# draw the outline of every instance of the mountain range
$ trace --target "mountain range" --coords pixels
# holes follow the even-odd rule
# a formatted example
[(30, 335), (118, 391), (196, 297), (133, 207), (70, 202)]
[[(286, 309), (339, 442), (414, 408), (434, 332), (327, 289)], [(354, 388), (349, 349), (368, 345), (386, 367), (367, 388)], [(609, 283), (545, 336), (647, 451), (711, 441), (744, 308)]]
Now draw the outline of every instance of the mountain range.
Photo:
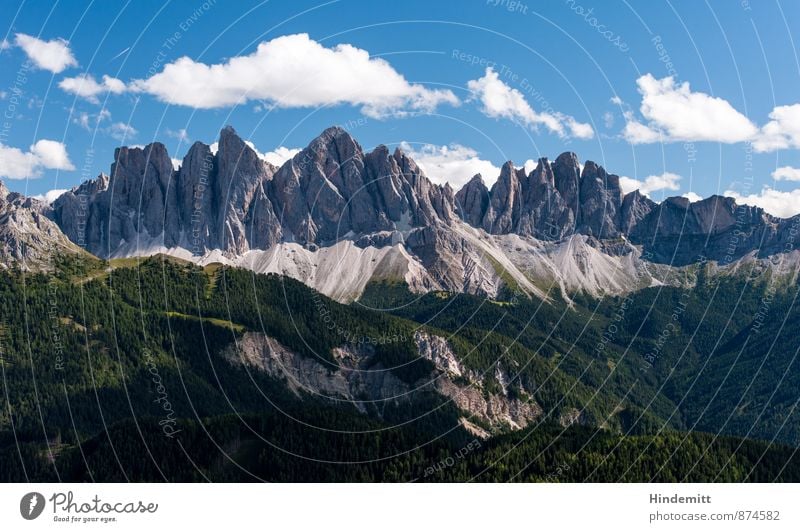
[(659, 204), (637, 191), (622, 194), (619, 177), (590, 160), (582, 164), (575, 153), (563, 153), (552, 161), (541, 157), (530, 174), (507, 161), (490, 189), (478, 174), (458, 191), (432, 182), (414, 161), (399, 149), (392, 151), (382, 145), (367, 153), (344, 128), (330, 127), (280, 168), (268, 163), (229, 126), (222, 129), (216, 149), (199, 141), (193, 144), (176, 171), (164, 144), (155, 142), (142, 148), (119, 147), (109, 171), (64, 193), (50, 205), (3, 190), (0, 230), (3, 263), (46, 268), (44, 247), (74, 252), (81, 248), (102, 259), (166, 253), (204, 265), (217, 261), (263, 273), (285, 273), (344, 303), (359, 298), (370, 281), (399, 280), (416, 293), (439, 290), (496, 297), (508, 290), (548, 298), (554, 292), (566, 297), (578, 292), (594, 295), (623, 293), (649, 285), (684, 283), (693, 264), (710, 261), (721, 269), (733, 269), (743, 261), (761, 261), (767, 269), (769, 256), (796, 250), (800, 216), (781, 220), (756, 207), (737, 205), (733, 199), (715, 195), (693, 203), (682, 197), (670, 197)]

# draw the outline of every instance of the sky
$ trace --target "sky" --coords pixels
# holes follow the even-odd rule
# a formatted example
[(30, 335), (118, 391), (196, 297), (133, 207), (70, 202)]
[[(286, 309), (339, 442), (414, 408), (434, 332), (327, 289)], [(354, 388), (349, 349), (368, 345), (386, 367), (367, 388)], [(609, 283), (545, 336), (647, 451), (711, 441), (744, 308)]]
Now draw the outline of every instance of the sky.
[(62, 191), (110, 170), (115, 146), (163, 142), (177, 166), (193, 141), (214, 142), (223, 126), (232, 125), (266, 160), (279, 165), (330, 125), (345, 127), (367, 151), (378, 145), (399, 146), (417, 160), (431, 179), (458, 188), (477, 172), (491, 185), (505, 160), (532, 169), (537, 159), (572, 151), (620, 176), (624, 191), (639, 189), (656, 201), (681, 194), (694, 200), (722, 193), (782, 217), (800, 213), (800, 1), (709, 1), (469, 0), (458, 2), (406, 1), (398, 3), (343, 0), (326, 2), (209, 0), (56, 2), (5, 0), (0, 21), (0, 177), (11, 190), (51, 200)]

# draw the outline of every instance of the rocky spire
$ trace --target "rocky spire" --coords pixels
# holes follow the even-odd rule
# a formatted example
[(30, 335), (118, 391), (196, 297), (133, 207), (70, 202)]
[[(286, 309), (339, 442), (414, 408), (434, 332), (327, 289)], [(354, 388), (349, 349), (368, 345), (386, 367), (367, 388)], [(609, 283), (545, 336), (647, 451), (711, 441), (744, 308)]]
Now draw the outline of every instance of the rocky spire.
[(495, 234), (509, 233), (513, 231), (519, 219), (522, 199), (521, 180), (525, 179), (524, 170), (517, 170), (510, 160), (503, 165), (498, 181), (491, 188), (489, 206), (483, 220), (483, 228), (488, 232)]
[(489, 204), (489, 191), (483, 181), (481, 174), (476, 174), (472, 179), (461, 188), (455, 195), (455, 206), (456, 212), (460, 218), (470, 225), (475, 226), (480, 226)]

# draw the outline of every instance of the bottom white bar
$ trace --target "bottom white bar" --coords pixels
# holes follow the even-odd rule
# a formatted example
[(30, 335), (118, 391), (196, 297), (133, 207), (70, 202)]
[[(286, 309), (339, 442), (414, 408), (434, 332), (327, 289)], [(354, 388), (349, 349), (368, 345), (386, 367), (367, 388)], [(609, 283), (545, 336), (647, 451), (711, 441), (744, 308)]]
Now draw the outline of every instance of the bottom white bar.
[(172, 526), (189, 527), (193, 530), (250, 529), (257, 525), (261, 530), (400, 531), (446, 527), (451, 530), (540, 530), (547, 526), (575, 530), (579, 527), (603, 530), (800, 530), (800, 486), (791, 484), (521, 484), (515, 485), (461, 484), (439, 485), (399, 484), (277, 484), (265, 485), (219, 484), (0, 484), (0, 530), (86, 529), (123, 531), (132, 530), (165, 530)]

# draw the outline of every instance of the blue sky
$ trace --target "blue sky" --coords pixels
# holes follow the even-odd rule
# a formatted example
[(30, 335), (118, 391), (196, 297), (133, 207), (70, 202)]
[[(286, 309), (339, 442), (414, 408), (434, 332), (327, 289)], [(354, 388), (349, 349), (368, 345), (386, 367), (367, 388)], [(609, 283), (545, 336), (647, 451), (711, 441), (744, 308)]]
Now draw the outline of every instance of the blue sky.
[(797, 2), (689, 1), (608, 2), (577, 0), (542, 2), (501, 0), (452, 2), (410, 1), (396, 4), (342, 0), (328, 3), (276, 1), (64, 2), (35, 1), (3, 3), (0, 29), (5, 31), (0, 53), (0, 177), (10, 189), (34, 195), (71, 187), (110, 168), (115, 146), (164, 142), (173, 157), (181, 159), (192, 141), (214, 142), (220, 128), (229, 123), (270, 160), (279, 162), (332, 124), (345, 125), (367, 150), (381, 143), (411, 150), (433, 179), (459, 185), (479, 170), (490, 183), (503, 161), (524, 162), (573, 150), (584, 160), (594, 160), (623, 177), (626, 188), (642, 187), (656, 201), (670, 195), (729, 193), (781, 216), (800, 212), (800, 69), (796, 47), (800, 42), (800, 6)]

